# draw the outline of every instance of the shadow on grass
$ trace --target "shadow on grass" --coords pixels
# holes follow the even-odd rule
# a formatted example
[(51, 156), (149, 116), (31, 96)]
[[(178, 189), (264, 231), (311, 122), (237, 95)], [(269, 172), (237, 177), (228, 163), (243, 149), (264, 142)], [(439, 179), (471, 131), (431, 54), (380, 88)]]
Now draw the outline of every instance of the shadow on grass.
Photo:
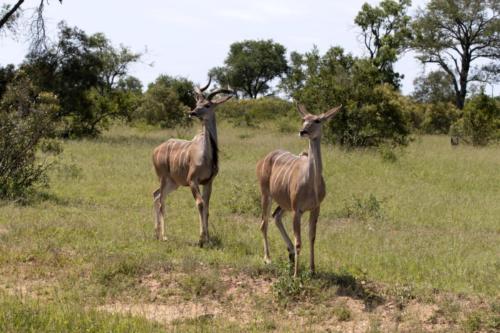
[(339, 296), (346, 296), (363, 302), (366, 311), (370, 311), (384, 302), (383, 297), (378, 294), (373, 284), (368, 283), (363, 279), (359, 278), (348, 272), (320, 272), (313, 274), (306, 270), (302, 270), (298, 277), (293, 277), (292, 266), (289, 264), (275, 266), (277, 269), (273, 275), (277, 276), (277, 280), (272, 284), (273, 292), (276, 297), (278, 302), (285, 305), (291, 302), (296, 302), (309, 301), (314, 303), (324, 301), (332, 297)]
[(209, 238), (208, 243), (205, 243), (201, 246), (200, 241), (190, 241), (187, 243), (191, 246), (196, 247), (200, 247), (204, 249), (216, 249), (220, 250), (224, 249), (224, 247), (222, 239), (219, 235), (211, 235)]
[(321, 281), (323, 286), (327, 288), (337, 287), (336, 295), (341, 296), (346, 296), (355, 299), (362, 300), (367, 310), (370, 311), (384, 302), (384, 298), (378, 294), (374, 288), (364, 281), (356, 278), (354, 275), (346, 272), (334, 273), (336, 272), (319, 272), (314, 274), (312, 278)]

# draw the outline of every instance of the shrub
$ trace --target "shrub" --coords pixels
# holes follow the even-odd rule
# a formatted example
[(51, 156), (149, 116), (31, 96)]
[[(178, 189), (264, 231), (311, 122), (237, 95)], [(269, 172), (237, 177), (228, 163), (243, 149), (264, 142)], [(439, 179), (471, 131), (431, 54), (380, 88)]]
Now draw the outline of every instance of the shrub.
[(275, 97), (264, 97), (264, 98), (245, 100), (231, 100), (219, 106), (217, 110), (217, 114), (221, 119), (225, 119), (236, 126), (256, 126), (262, 122), (279, 118), (289, 115), (294, 112), (295, 107), (292, 103)]
[(463, 136), (467, 139), (474, 145), (485, 145), (499, 137), (500, 129), (500, 107), (496, 101), (483, 92), (473, 97), (466, 103), (463, 114)]
[(178, 126), (188, 126), (192, 123), (189, 120), (187, 113), (190, 108), (181, 102), (177, 93), (174, 88), (168, 86), (162, 81), (157, 81), (149, 86), (144, 96), (144, 98), (140, 106), (137, 111), (137, 117), (144, 119), (148, 124), (155, 125), (159, 125), (164, 128), (172, 128)]
[(20, 77), (8, 87), (0, 104), (0, 198), (9, 199), (25, 198), (35, 184), (47, 185), (47, 179), (46, 172), (51, 163), (47, 162), (47, 159), (40, 161), (37, 157), (37, 152), (58, 154), (61, 147), (54, 141), (50, 140), (56, 130), (55, 116), (59, 110), (58, 102), (55, 96), (49, 93), (37, 93), (29, 80), (20, 73)]
[(385, 143), (396, 145), (407, 145), (410, 131), (410, 116), (408, 99), (403, 96), (389, 84), (383, 84), (385, 75), (369, 59), (357, 58), (347, 53), (340, 47), (333, 47), (322, 56), (316, 48), (304, 55), (294, 54), (289, 75), (283, 80), (282, 85), (287, 92), (295, 99), (306, 105), (311, 112), (319, 113), (340, 104), (344, 105), (343, 109), (328, 125), (325, 131), (326, 140), (350, 147), (375, 146)]
[(459, 110), (451, 103), (447, 103), (439, 102), (432, 104), (427, 104), (423, 105), (423, 117), (421, 125), (421, 129), (424, 133), (431, 134), (448, 134), (450, 130), (450, 126), (459, 118)]
[(327, 141), (353, 147), (366, 146), (378, 146), (385, 143), (393, 145), (406, 145), (408, 142), (408, 136), (410, 132), (410, 118), (405, 99), (388, 84), (375, 86), (370, 96), (366, 96), (363, 101), (349, 100), (344, 109), (333, 121), (329, 122), (325, 135)]

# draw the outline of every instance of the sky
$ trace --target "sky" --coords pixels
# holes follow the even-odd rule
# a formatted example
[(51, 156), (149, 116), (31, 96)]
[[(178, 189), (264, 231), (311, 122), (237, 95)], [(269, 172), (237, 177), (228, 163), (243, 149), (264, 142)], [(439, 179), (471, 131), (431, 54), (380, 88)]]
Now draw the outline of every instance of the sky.
[[(57, 33), (57, 23), (64, 19), (69, 26), (77, 26), (89, 34), (102, 32), (116, 45), (122, 44), (137, 52), (145, 53), (141, 62), (131, 66), (131, 74), (139, 78), (145, 86), (162, 74), (186, 77), (198, 84), (205, 84), (209, 69), (223, 65), (231, 43), (248, 39), (272, 39), (286, 47), (288, 54), (292, 51), (304, 52), (309, 51), (316, 45), (322, 54), (332, 46), (341, 46), (347, 51), (360, 56), (366, 54), (359, 39), (359, 31), (353, 20), (364, 2), (377, 4), (379, 0), (254, 0), (249, 1), (223, 0), (204, 1), (198, 0), (144, 0), (140, 1), (114, 0), (88, 0), (84, 1), (64, 0), (62, 4), (55, 0), (51, 0), (46, 12), (49, 35), (54, 39)], [(26, 36), (19, 36), (16, 40), (0, 35), (0, 65), (11, 63), (18, 64), (22, 61), (27, 50)], [(402, 90), (406, 95), (412, 92), (414, 78), (422, 75), (424, 69), (411, 52), (403, 55), (396, 65), (396, 70), (404, 75)], [(414, 14), (417, 7), (425, 7), (426, 0), (414, 0), (409, 14)], [(27, 0), (23, 8), (35, 7), (39, 0)], [(1, 1), (12, 5), (14, 0)]]

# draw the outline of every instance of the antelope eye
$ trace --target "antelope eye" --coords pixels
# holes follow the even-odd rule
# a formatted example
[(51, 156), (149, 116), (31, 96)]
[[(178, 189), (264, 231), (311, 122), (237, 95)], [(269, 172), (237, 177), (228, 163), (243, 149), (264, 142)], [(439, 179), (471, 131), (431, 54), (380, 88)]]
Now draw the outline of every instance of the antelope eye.
[(321, 120), (318, 119), (314, 120), (314, 123), (320, 123), (320, 121)]

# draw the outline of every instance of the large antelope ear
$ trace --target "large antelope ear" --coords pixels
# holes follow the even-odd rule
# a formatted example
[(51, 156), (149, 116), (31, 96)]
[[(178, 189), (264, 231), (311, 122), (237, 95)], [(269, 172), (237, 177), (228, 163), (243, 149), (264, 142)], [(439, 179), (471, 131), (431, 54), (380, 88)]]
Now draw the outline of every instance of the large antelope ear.
[(342, 109), (342, 105), (339, 106), (334, 108), (320, 115), (320, 119), (323, 121), (329, 120), (331, 118), (336, 114)]
[(297, 109), (302, 118), (305, 118), (308, 114), (308, 113), (304, 105), (297, 103)]

